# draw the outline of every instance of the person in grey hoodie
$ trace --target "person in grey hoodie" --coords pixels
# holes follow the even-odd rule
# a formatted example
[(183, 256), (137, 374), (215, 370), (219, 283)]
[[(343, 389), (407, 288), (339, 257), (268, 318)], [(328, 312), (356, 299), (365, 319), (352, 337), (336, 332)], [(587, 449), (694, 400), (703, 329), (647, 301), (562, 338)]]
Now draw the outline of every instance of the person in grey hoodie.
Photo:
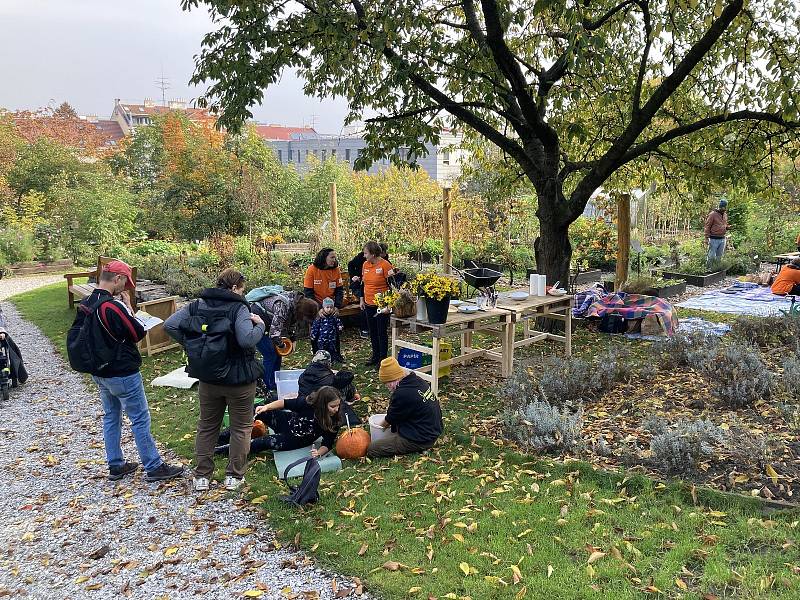
[(164, 325), (165, 331), (178, 342), (185, 346), (188, 331), (192, 331), (193, 319), (201, 318), (210, 321), (215, 318), (226, 317), (230, 319), (232, 332), (227, 350), (228, 368), (224, 379), (211, 379), (202, 372), (189, 374), (199, 379), (199, 404), (200, 412), (195, 443), (196, 464), (194, 486), (196, 491), (207, 491), (214, 467), (213, 458), (226, 407), (229, 413), (231, 434), (229, 458), (224, 485), (229, 490), (236, 490), (242, 482), (246, 468), (253, 420), (253, 403), (256, 391), (256, 382), (263, 374), (262, 367), (255, 354), (255, 347), (265, 334), (265, 323), (257, 314), (253, 314), (244, 296), (244, 275), (232, 269), (226, 269), (219, 275), (216, 288), (203, 289), (198, 299), (186, 305), (167, 319)]

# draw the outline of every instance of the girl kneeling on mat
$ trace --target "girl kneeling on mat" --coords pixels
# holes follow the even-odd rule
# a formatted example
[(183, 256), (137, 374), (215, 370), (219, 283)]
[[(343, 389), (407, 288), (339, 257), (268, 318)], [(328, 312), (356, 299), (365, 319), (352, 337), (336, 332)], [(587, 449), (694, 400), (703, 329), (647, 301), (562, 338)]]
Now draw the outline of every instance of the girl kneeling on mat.
[[(261, 421), (276, 433), (252, 439), (250, 446), (250, 454), (266, 450), (280, 451), (293, 450), (312, 445), (317, 438), (322, 437), (322, 445), (318, 450), (313, 448), (310, 454), (314, 457), (322, 457), (332, 449), (338, 430), (342, 424), (340, 409), (342, 405), (341, 398), (337, 389), (331, 386), (325, 386), (303, 399), (296, 398), (277, 400), (255, 408), (255, 419)], [(227, 430), (220, 435), (216, 453), (225, 454), (228, 448)]]

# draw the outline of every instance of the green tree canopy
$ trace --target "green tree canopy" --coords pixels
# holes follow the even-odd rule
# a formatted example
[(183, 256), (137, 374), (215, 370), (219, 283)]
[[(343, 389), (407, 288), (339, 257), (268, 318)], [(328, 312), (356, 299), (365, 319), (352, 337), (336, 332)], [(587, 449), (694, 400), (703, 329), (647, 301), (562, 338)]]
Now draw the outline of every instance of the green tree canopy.
[(476, 0), (365, 3), (361, 0), (266, 0), (257, 3), (222, 0), (183, 0), (184, 9), (207, 4), (217, 27), (205, 37), (193, 82), (211, 82), (207, 99), (222, 110), (221, 124), (233, 128), (251, 116), (249, 107), (263, 99), (264, 90), (277, 82), (284, 69), (295, 69), (305, 81), (308, 95), (346, 97), (350, 123), (371, 112), (378, 113), (367, 121), (365, 162), (392, 155), (394, 148), (407, 147), (416, 155), (424, 154), (424, 141), (436, 141), (443, 126), (457, 126), (491, 141), (529, 179), (537, 194), (540, 237), (536, 242), (538, 268), (563, 281), (571, 252), (567, 228), (582, 212), (592, 192), (624, 169), (645, 169), (654, 160), (678, 169), (691, 164), (703, 170), (702, 153), (740, 156), (758, 166), (759, 154), (788, 143), (798, 125), (798, 24), (800, 9), (793, 0)]

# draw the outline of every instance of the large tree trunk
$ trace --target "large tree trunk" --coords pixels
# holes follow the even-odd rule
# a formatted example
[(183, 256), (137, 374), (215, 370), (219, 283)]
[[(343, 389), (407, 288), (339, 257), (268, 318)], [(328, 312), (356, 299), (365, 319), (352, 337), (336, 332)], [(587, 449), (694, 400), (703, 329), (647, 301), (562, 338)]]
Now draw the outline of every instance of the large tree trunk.
[(552, 219), (540, 220), (540, 235), (536, 240), (534, 246), (538, 273), (546, 274), (548, 286), (559, 282), (566, 290), (569, 286), (569, 270), (572, 250), (568, 233), (569, 225)]

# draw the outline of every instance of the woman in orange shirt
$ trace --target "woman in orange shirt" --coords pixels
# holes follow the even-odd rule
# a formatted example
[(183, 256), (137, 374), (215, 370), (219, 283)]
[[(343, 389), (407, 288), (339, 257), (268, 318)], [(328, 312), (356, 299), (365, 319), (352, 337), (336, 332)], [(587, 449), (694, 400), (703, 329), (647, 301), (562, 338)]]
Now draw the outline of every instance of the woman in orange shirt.
[(308, 266), (304, 278), (304, 296), (313, 299), (321, 306), (324, 298), (333, 298), (335, 308), (341, 308), (343, 300), (343, 281), (341, 272), (339, 268), (336, 252), (331, 248), (323, 248), (316, 256), (312, 264)]
[(389, 316), (385, 314), (378, 314), (378, 309), (375, 303), (375, 295), (389, 289), (388, 278), (394, 275), (393, 265), (382, 257), (382, 251), (380, 245), (374, 241), (369, 241), (364, 248), (364, 255), (365, 261), (362, 269), (363, 295), (360, 300), (361, 309), (365, 311), (369, 330), (372, 353), (370, 358), (365, 365), (377, 367), (383, 359), (388, 356), (388, 332)]

